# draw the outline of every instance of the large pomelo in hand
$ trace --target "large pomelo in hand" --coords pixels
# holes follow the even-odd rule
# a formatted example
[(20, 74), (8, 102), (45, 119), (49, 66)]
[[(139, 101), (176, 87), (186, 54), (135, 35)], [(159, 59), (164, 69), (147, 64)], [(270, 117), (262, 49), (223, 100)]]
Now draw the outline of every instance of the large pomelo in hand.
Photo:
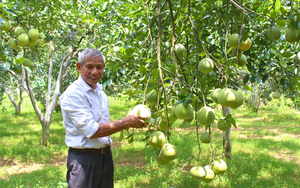
[(212, 59), (209, 58), (205, 58), (203, 59), (199, 62), (198, 67), (199, 71), (205, 74), (208, 74), (213, 71), (214, 65), (214, 63)]
[(18, 38), (18, 44), (22, 47), (27, 46), (29, 43), (29, 38), (27, 34), (20, 34)]
[(221, 159), (218, 159), (213, 162), (211, 167), (215, 174), (223, 174), (227, 169), (227, 165), (225, 161)]
[(146, 119), (142, 119), (146, 122), (150, 122), (151, 120), (151, 111), (147, 106), (142, 104), (139, 104), (137, 105), (131, 110), (129, 114), (133, 115), (137, 115), (145, 117), (149, 117)]
[(168, 119), (169, 117), (169, 123), (172, 123), (176, 121), (177, 119), (176, 115), (175, 114), (175, 107), (171, 106), (168, 106), (167, 111), (168, 109), (168, 117), (167, 119), (167, 113), (165, 108), (161, 115), (162, 120), (166, 122), (168, 122)]
[(223, 88), (218, 97), (218, 101), (220, 105), (221, 103), (221, 105), (230, 107), (231, 106), (235, 103), (236, 99), (236, 97), (234, 93), (231, 89), (225, 88), (224, 90)]
[(176, 44), (175, 47), (175, 52), (177, 56), (177, 57), (181, 58), (185, 56), (187, 52), (187, 51), (184, 45), (180, 44)]
[(190, 174), (193, 179), (200, 180), (204, 179), (206, 175), (206, 171), (203, 166), (197, 165), (198, 166), (193, 166), (190, 170)]
[(161, 157), (160, 152), (157, 152), (155, 156), (155, 159), (157, 163), (161, 165), (165, 165), (169, 164), (170, 161), (163, 160)]
[(205, 106), (201, 108), (197, 113), (197, 119), (199, 123), (204, 125), (208, 125), (214, 122), (215, 116), (215, 114), (212, 108)]
[(187, 106), (183, 106), (185, 105), (182, 103), (178, 104), (175, 108), (175, 114), (178, 119), (187, 119), (193, 116), (193, 108), (191, 104), (187, 104)]
[(212, 181), (214, 179), (215, 175), (214, 171), (213, 171), (209, 165), (206, 165), (204, 168), (206, 172), (206, 176), (202, 179), (202, 181), (208, 183)]
[(149, 143), (152, 147), (157, 148), (158, 148), (164, 145), (166, 140), (164, 133), (160, 131), (156, 131), (152, 133), (151, 134), (149, 137)]
[(178, 152), (177, 148), (173, 145), (169, 143), (165, 144), (164, 144), (161, 149), (161, 156), (163, 160), (168, 161), (175, 160), (173, 159), (177, 158), (178, 154)]

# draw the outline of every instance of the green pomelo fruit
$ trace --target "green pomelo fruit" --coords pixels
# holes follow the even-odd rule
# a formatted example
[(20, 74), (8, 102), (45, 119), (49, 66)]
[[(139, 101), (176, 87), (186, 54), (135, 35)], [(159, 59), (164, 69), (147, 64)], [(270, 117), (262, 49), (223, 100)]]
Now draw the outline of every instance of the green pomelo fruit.
[(161, 158), (166, 161), (170, 161), (175, 159), (176, 157), (177, 159), (178, 154), (178, 152), (177, 148), (173, 145), (169, 143), (168, 144), (164, 144), (161, 149)]
[(281, 95), (278, 91), (276, 91), (272, 93), (272, 97), (275, 99), (279, 99)]
[(205, 106), (201, 108), (197, 113), (197, 119), (199, 123), (204, 125), (208, 125), (214, 122), (215, 117), (215, 113), (214, 113), (213, 109), (212, 109), (209, 107)]
[(25, 33), (24, 29), (21, 27), (17, 26), (14, 31), (15, 36), (17, 37), (23, 33)]
[(191, 122), (194, 120), (194, 113), (192, 113), (192, 116), (188, 117), (190, 118), (185, 119), (185, 121), (190, 123)]
[(221, 120), (219, 122), (218, 120), (217, 127), (221, 130), (226, 130), (231, 127), (229, 126), (228, 126), (226, 122)]
[(203, 132), (205, 133), (202, 133), (200, 137), (200, 141), (203, 143), (210, 143), (210, 137), (208, 132)]
[(146, 94), (145, 98), (147, 102), (151, 103), (155, 103), (157, 100), (157, 91), (155, 90), (151, 90), (150, 92)]
[(272, 97), (269, 95), (267, 98), (268, 101), (272, 101)]
[(16, 39), (14, 38), (12, 38), (8, 40), (8, 42), (9, 46), (13, 49), (16, 49), (18, 45), (18, 43)]
[(238, 47), (239, 35), (237, 34), (233, 34), (229, 36), (228, 39), (228, 43), (230, 47), (238, 48), (236, 47)]
[(27, 34), (20, 34), (18, 38), (18, 44), (22, 47), (27, 46), (29, 43), (29, 38)]
[(10, 22), (6, 21), (4, 21), (3, 23), (2, 21), (2, 26), (0, 28), (1, 30), (5, 31), (5, 32), (10, 30), (11, 26)]
[(204, 182), (208, 183), (212, 181), (214, 179), (215, 175), (214, 171), (208, 166), (210, 165), (206, 165), (204, 168), (206, 171), (206, 176), (201, 180)]
[(242, 41), (239, 48), (240, 50), (245, 51), (249, 50), (252, 44), (251, 38), (250, 40), (249, 37), (246, 41)]
[(235, 109), (239, 107), (243, 104), (244, 101), (242, 93), (241, 93), (238, 91), (232, 90), (232, 91), (235, 95), (236, 99), (233, 105), (229, 107)]
[(221, 159), (218, 159), (213, 162), (211, 167), (215, 174), (223, 174), (227, 169), (227, 165), (225, 161)]
[(147, 106), (142, 104), (139, 104), (137, 105), (133, 108), (129, 114), (134, 115), (138, 115), (143, 117), (147, 117), (147, 119), (142, 119), (146, 122), (150, 122), (151, 120), (151, 111)]
[(168, 117), (167, 119), (167, 114), (166, 109), (162, 112), (161, 117), (163, 121), (167, 122), (169, 117), (169, 123), (172, 123), (176, 121), (177, 119), (176, 115), (175, 114), (175, 107), (171, 106), (168, 106), (167, 111), (168, 109)]
[(296, 35), (296, 30), (288, 29), (285, 35), (285, 39), (289, 42), (292, 43), (296, 42), (300, 40), (300, 34)]
[(237, 62), (238, 62), (238, 65), (242, 67), (242, 66), (246, 65), (247, 61), (247, 57), (243, 54), (242, 53), (241, 58), (239, 58)]
[(30, 59), (26, 59), (23, 63), (23, 67), (24, 66), (28, 67), (31, 66), (32, 62)]
[(212, 59), (209, 58), (205, 58), (203, 59), (199, 62), (198, 67), (199, 71), (205, 74), (208, 74), (213, 71), (214, 65), (214, 63)]
[(226, 106), (230, 107), (231, 106), (235, 103), (236, 99), (236, 97), (232, 90), (227, 88), (224, 89), (223, 88), (218, 97), (218, 99), (219, 104), (223, 105), (221, 106)]
[(185, 107), (183, 103), (178, 104), (175, 108), (175, 114), (178, 119), (187, 119), (191, 117), (192, 115), (193, 117), (193, 108), (191, 104), (189, 104), (186, 106)]
[(123, 92), (124, 96), (125, 95), (133, 93), (134, 89), (135, 88), (126, 88)]
[(157, 163), (161, 165), (165, 165), (169, 164), (170, 161), (163, 160), (161, 157), (160, 152), (157, 152), (155, 156), (155, 159)]
[[(156, 125), (158, 126), (159, 130), (163, 131), (167, 129), (167, 122), (163, 121), (161, 118), (161, 117), (160, 115), (157, 119), (157, 121)], [(171, 126), (171, 125), (172, 124), (168, 125)]]
[(29, 40), (29, 45), (32, 46), (34, 46), (38, 44), (39, 40), (38, 39), (34, 40), (29, 39), (31, 40)]
[(279, 39), (281, 35), (281, 32), (280, 31), (277, 27), (274, 26), (270, 27), (267, 31), (267, 36), (270, 41), (275, 41)]
[(218, 97), (219, 93), (223, 90), (219, 88), (218, 88), (214, 90), (210, 93), (211, 100), (212, 99), (215, 103), (219, 104), (217, 98), (218, 100)]
[(193, 166), (190, 170), (190, 174), (193, 179), (200, 180), (204, 179), (206, 175), (206, 171), (203, 166), (197, 165), (198, 166)]
[[(231, 52), (231, 56), (234, 57), (238, 56), (237, 57), (238, 59), (241, 58), (242, 54), (242, 52), (239, 48), (239, 51), (237, 48), (233, 48)], [(238, 51), (238, 55), (237, 53)]]
[(181, 58), (185, 56), (187, 52), (186, 47), (185, 49), (184, 45), (180, 44), (176, 44), (175, 47), (175, 52), (177, 56), (177, 57)]
[(32, 28), (32, 30), (31, 28), (28, 32), (28, 35), (31, 40), (37, 40), (39, 38), (39, 34), (38, 30)]
[(156, 131), (152, 133), (151, 134), (149, 137), (149, 144), (154, 148), (158, 148), (164, 145), (166, 140), (164, 133), (160, 131)]

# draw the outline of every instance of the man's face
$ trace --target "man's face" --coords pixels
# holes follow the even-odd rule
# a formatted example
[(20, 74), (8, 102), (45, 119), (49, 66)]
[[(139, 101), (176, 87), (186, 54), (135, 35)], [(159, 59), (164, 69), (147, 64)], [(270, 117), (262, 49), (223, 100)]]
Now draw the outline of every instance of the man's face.
[(85, 59), (85, 60), (82, 66), (80, 63), (78, 63), (76, 64), (78, 72), (81, 73), (82, 78), (86, 81), (86, 83), (92, 87), (94, 89), (96, 89), (96, 85), (101, 78), (102, 78), (105, 66), (102, 57), (97, 57), (93, 58)]

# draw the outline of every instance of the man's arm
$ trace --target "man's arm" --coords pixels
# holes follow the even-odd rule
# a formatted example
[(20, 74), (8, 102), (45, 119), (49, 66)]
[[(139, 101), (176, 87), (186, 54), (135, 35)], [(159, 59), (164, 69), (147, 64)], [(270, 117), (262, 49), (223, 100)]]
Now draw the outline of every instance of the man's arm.
[(113, 122), (105, 123), (99, 123), (99, 127), (98, 129), (93, 136), (90, 137), (90, 139), (101, 137), (108, 136), (115, 133), (125, 129), (127, 129), (131, 127), (134, 128), (141, 128), (146, 127), (147, 123), (142, 119), (147, 119), (147, 117), (143, 117), (134, 115), (128, 115), (128, 116), (124, 118)]

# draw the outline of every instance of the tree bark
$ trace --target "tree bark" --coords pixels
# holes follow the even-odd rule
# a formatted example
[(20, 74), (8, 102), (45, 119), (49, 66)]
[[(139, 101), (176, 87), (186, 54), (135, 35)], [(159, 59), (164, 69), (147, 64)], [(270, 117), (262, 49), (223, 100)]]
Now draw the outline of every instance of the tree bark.
[[(232, 158), (231, 152), (232, 148), (231, 142), (230, 138), (231, 128), (227, 128), (229, 129), (223, 131), (223, 156), (226, 158)], [(225, 106), (222, 106), (223, 116), (226, 117), (229, 113), (230, 115), (230, 108)]]

